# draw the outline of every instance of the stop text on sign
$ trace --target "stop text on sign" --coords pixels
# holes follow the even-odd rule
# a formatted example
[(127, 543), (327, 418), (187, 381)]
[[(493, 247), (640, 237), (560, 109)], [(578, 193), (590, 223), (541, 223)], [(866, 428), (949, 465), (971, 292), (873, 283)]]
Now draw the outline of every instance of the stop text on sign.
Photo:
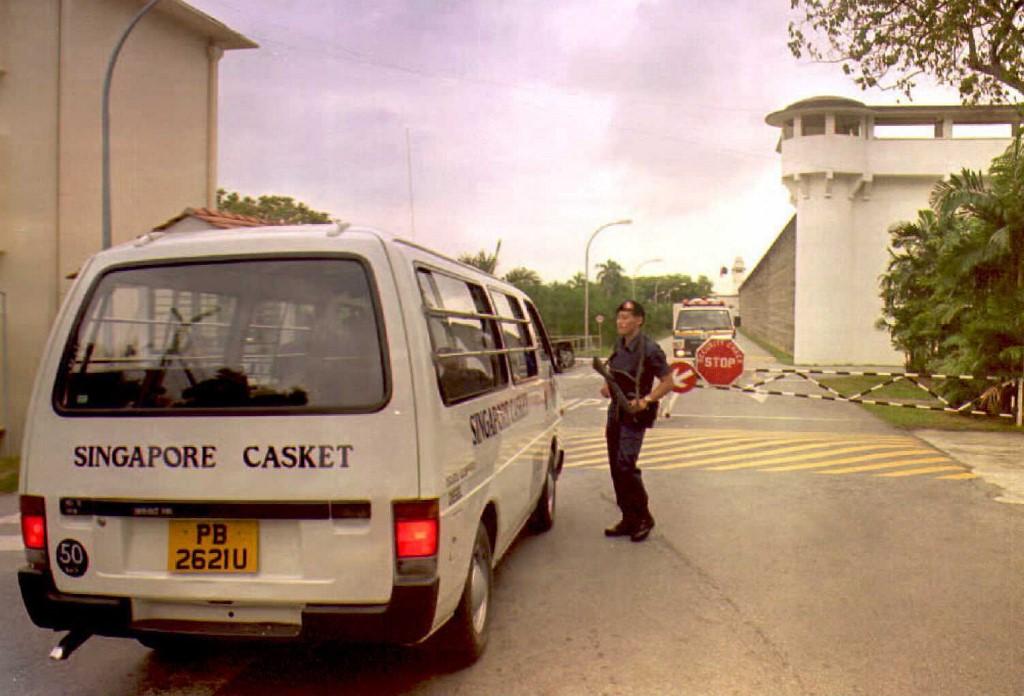
[(696, 367), (702, 378), (712, 385), (721, 386), (729, 386), (743, 371), (744, 355), (742, 349), (731, 339), (710, 338), (696, 350)]
[(733, 368), (739, 361), (733, 357), (725, 357), (707, 356), (702, 360), (702, 364), (707, 367)]

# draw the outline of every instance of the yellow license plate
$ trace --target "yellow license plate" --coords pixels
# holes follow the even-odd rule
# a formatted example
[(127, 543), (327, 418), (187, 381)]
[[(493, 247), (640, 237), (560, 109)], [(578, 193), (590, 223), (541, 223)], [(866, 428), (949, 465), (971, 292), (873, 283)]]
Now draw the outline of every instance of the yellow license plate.
[(168, 534), (168, 571), (176, 573), (255, 573), (258, 569), (258, 543), (259, 537), (258, 520), (170, 520)]

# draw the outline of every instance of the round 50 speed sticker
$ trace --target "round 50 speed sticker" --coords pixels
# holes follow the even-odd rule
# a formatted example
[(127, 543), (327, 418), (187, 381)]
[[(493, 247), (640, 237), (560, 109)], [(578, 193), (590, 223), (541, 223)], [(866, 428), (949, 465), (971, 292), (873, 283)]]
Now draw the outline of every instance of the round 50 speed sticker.
[(56, 558), (58, 566), (66, 575), (73, 577), (80, 577), (85, 574), (88, 568), (89, 562), (88, 556), (84, 547), (81, 543), (73, 539), (64, 539), (57, 545), (56, 552)]

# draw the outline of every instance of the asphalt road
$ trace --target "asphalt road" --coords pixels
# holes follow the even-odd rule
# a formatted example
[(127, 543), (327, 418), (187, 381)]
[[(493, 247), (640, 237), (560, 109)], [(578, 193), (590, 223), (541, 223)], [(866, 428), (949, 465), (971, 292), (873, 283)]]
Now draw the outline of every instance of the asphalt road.
[[(600, 382), (581, 367), (566, 375), (568, 459), (559, 487), (558, 518), (552, 532), (521, 538), (497, 570), (491, 643), (482, 661), (465, 671), (445, 672), (430, 650), (374, 647), (302, 646), (232, 647), (181, 660), (166, 659), (129, 641), (93, 638), (65, 664), (45, 659), (56, 637), (28, 623), (13, 579), (21, 552), (0, 550), (0, 600), (6, 629), (0, 637), (0, 694), (150, 695), (463, 694), (818, 694), (825, 696), (936, 694), (1024, 695), (1024, 508), (994, 501), (994, 489), (925, 443), (894, 431), (852, 405), (699, 390), (678, 398), (671, 416), (650, 432), (641, 459), (658, 527), (645, 544), (603, 538), (602, 528), (617, 518), (601, 445), (603, 414), (594, 399)], [(0, 539), (17, 531), (9, 520), (17, 501), (0, 496)]]

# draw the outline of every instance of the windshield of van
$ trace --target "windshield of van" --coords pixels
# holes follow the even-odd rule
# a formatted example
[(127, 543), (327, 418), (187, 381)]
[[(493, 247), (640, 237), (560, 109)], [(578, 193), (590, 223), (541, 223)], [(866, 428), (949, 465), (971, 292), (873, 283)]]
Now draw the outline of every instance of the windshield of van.
[(675, 329), (680, 330), (691, 329), (714, 330), (731, 330), (732, 326), (728, 310), (724, 309), (701, 309), (679, 311)]
[(69, 340), (55, 398), (59, 407), (69, 410), (126, 410), (286, 408), (366, 411), (380, 407), (386, 399), (386, 375), (375, 299), (365, 266), (353, 259), (319, 259), (271, 259), (150, 266), (109, 271), (97, 282)]

